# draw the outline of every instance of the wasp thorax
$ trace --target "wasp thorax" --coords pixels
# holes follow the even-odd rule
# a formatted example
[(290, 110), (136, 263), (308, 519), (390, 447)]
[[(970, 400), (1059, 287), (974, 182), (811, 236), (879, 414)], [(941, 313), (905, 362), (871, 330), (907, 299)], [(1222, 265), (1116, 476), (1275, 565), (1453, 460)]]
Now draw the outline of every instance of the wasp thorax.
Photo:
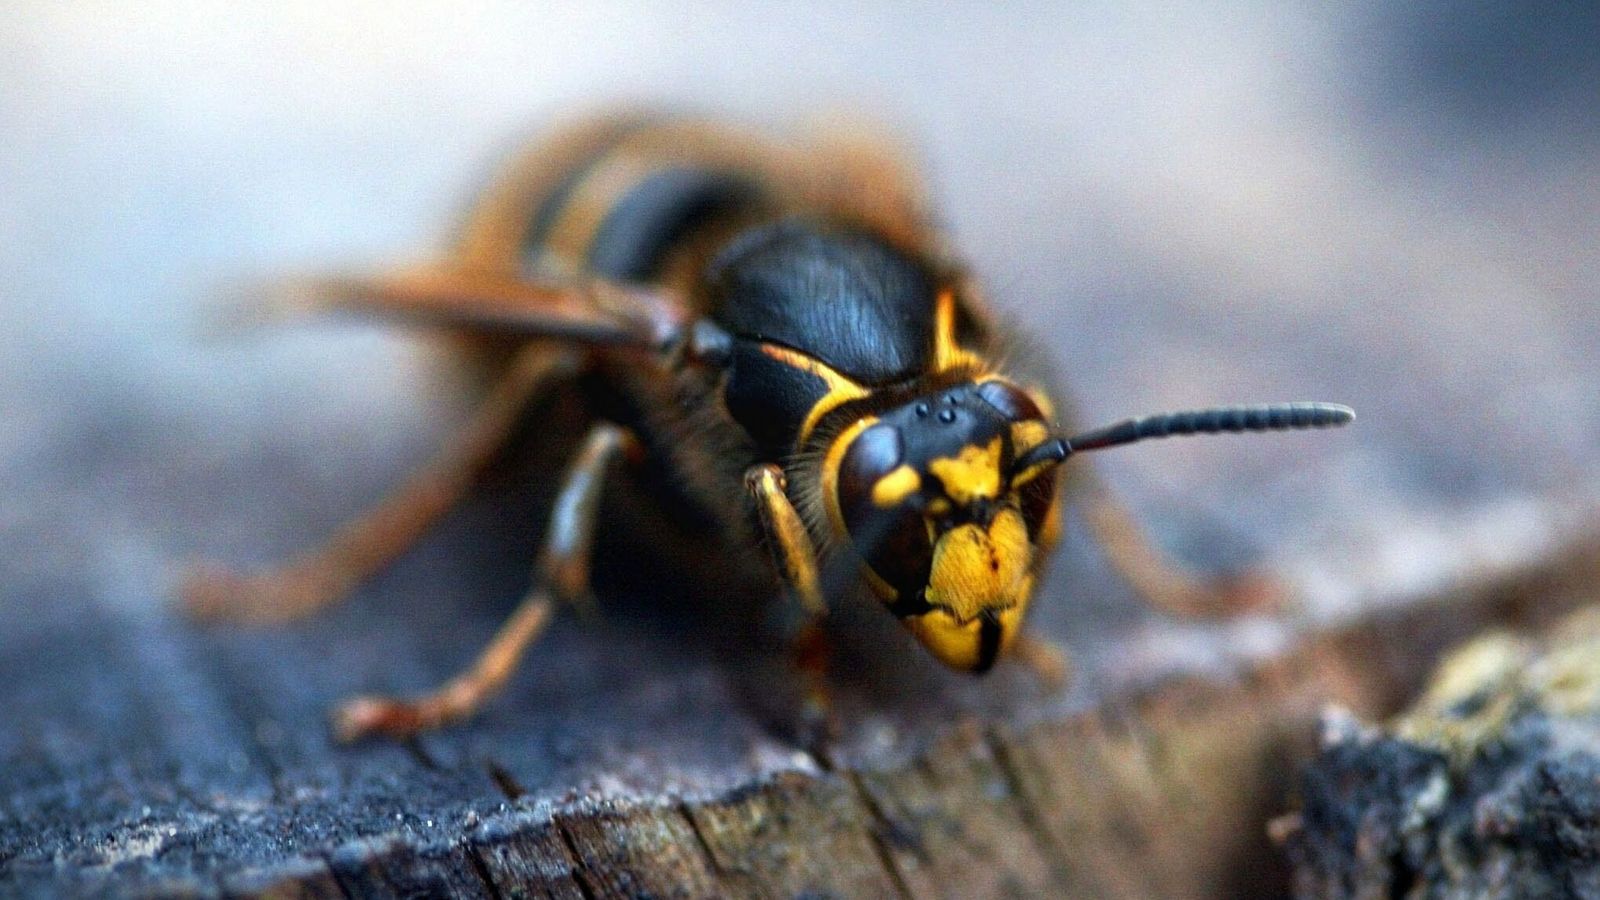
[(1015, 633), (1032, 588), (1036, 539), (1053, 490), (1053, 468), (1031, 464), (1029, 451), (1051, 439), (1039, 407), (1024, 391), (1004, 381), (991, 380), (949, 387), (860, 422), (842, 433), (828, 459), (837, 461), (834, 498), (839, 520), (877, 593), (937, 657), (956, 668), (986, 670)]

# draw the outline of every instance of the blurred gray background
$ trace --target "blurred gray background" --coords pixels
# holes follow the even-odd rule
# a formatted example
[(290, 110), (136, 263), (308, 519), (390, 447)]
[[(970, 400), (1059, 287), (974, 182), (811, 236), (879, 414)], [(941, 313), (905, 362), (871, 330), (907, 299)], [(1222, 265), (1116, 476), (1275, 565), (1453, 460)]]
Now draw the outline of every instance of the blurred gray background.
[[(618, 102), (661, 104), (783, 130), (843, 114), (880, 121), (919, 153), (948, 227), (1003, 309), (1052, 348), (1086, 421), (1222, 401), (1322, 399), (1355, 405), (1361, 422), (1338, 435), (1163, 443), (1094, 460), (1168, 546), (1192, 562), (1273, 565), (1303, 591), (1302, 619), (1330, 619), (1531, 558), (1590, 526), (1600, 496), (1600, 311), (1593, 288), (1600, 276), (1600, 6), (1562, 3), (1175, 3), (1156, 10), (1117, 3), (1054, 4), (314, 3), (161, 3), (9, 3), (0, 21), (0, 614), (13, 636), (0, 662), (42, 708), (62, 689), (43, 658), (86, 621), (178, 654), (141, 677), (184, 679), (210, 638), (173, 637), (164, 602), (181, 562), (195, 553), (261, 563), (307, 544), (421, 460), (465, 409), (415, 337), (374, 325), (231, 331), (221, 284), (245, 275), (404, 261), (439, 250), (475, 185), (519, 138), (553, 119)], [(474, 593), (470, 559), (435, 548), (418, 562), (455, 591), (413, 608), (421, 634), (444, 633), (461, 660), (488, 635), (507, 598), (466, 602), (478, 617), (456, 635), (450, 605)], [(340, 639), (368, 654), (309, 691), (317, 703), (355, 687), (422, 686), (443, 673), (397, 674), (390, 635), (354, 630)], [(1117, 640), (1080, 634), (1075, 647), (1089, 663), (1203, 655), (1173, 624), (1154, 619)], [(6, 754), (75, 747), (71, 718), (0, 730)], [(1271, 649), (1285, 632), (1259, 623), (1233, 633), (1233, 647)], [(311, 658), (331, 655), (334, 626), (314, 625), (294, 645)], [(1072, 591), (1063, 581), (1047, 596), (1047, 621), (1070, 622)]]

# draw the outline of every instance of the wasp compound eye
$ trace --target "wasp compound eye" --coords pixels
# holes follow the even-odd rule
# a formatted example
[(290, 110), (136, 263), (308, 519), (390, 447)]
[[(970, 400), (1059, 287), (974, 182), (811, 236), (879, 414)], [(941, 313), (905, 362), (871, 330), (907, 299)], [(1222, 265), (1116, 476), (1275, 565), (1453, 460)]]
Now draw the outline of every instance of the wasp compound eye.
[(915, 595), (925, 585), (931, 563), (931, 548), (921, 511), (922, 476), (905, 461), (904, 441), (898, 428), (885, 424), (870, 426), (852, 441), (840, 463), (837, 498), (844, 525), (856, 550), (874, 573), (900, 596)]
[(851, 442), (841, 463), (839, 483), (842, 507), (848, 507), (860, 500), (870, 500), (872, 495), (880, 493), (879, 483), (888, 478), (903, 464), (904, 443), (899, 430), (889, 425), (879, 424), (866, 429)]
[(1033, 398), (1017, 387), (1005, 381), (991, 380), (978, 385), (976, 389), (978, 396), (1001, 413), (1009, 421), (1014, 422), (1044, 419), (1043, 412)]

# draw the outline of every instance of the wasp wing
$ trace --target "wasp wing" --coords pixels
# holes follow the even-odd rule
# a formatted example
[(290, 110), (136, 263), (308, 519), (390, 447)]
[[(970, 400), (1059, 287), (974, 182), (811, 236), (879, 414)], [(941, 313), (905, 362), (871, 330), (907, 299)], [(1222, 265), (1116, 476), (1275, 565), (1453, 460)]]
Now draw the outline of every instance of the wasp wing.
[(675, 294), (652, 287), (595, 280), (565, 282), (533, 281), (499, 273), (440, 266), (369, 276), (339, 275), (283, 281), (273, 291), (280, 309), (348, 311), (456, 329), (568, 340), (586, 344), (661, 349), (683, 334), (692, 317), (686, 304)]

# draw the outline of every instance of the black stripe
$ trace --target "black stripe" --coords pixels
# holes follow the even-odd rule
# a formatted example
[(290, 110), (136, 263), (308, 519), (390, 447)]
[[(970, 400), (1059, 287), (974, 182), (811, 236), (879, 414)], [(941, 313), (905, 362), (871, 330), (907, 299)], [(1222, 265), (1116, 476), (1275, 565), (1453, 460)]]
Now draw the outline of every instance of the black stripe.
[(998, 657), (1002, 633), (999, 621), (991, 612), (985, 610), (980, 619), (979, 645), (977, 662), (972, 671), (976, 673), (984, 673), (992, 668)]
[(658, 120), (653, 117), (642, 116), (622, 121), (600, 141), (588, 156), (570, 168), (553, 190), (546, 196), (537, 209), (522, 242), (524, 268), (531, 272), (536, 263), (550, 232), (567, 206), (578, 186), (605, 160), (611, 156), (619, 144), (645, 127), (656, 124)]
[(759, 190), (752, 180), (734, 173), (691, 167), (676, 167), (653, 172), (628, 190), (605, 215), (587, 252), (587, 267), (596, 274), (618, 280), (645, 280), (656, 274), (659, 264), (675, 242), (718, 215), (725, 214), (759, 197)]
[(897, 617), (902, 618), (924, 614), (932, 611), (933, 607), (926, 599), (926, 595), (924, 589), (909, 594), (903, 593), (892, 603), (888, 605), (889, 612)]

